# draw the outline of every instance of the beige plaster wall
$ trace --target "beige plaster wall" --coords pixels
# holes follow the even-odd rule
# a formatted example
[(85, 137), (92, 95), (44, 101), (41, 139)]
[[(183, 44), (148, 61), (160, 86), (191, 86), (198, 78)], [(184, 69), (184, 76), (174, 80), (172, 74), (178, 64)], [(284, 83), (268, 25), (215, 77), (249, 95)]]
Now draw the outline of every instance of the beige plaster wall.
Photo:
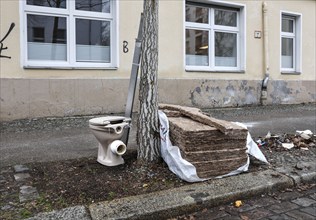
[[(3, 78), (0, 82), (0, 93), (1, 97), (0, 116), (0, 121), (8, 121), (16, 119), (58, 116), (60, 117), (78, 115), (94, 115), (124, 112), (127, 95), (129, 79), (7, 79)], [(261, 80), (237, 80), (183, 79), (175, 78), (173, 79), (159, 79), (159, 102), (191, 106), (196, 106), (202, 108), (225, 107), (230, 107), (252, 105), (260, 105)], [(312, 81), (290, 80), (292, 81), (278, 80), (274, 80), (269, 83), (268, 88), (269, 93), (265, 104), (292, 104), (314, 102), (316, 101), (316, 82)], [(134, 106), (134, 111), (138, 110), (138, 97), (136, 94)]]
[[(137, 34), (140, 16), (142, 9), (142, 1), (136, 0), (119, 0), (119, 68), (115, 70), (59, 70), (37, 69), (23, 69), (20, 58), (20, 31), (19, 0), (0, 0), (0, 38), (6, 33), (11, 21), (17, 25), (4, 43), (9, 48), (2, 54), (13, 57), (10, 59), (0, 59), (0, 121), (24, 118), (99, 114), (124, 112), (127, 95), (135, 38)], [(246, 34), (247, 38), (246, 51), (246, 68), (245, 73), (222, 73), (186, 72), (184, 68), (184, 1), (178, 0), (171, 0), (167, 1), (160, 1), (159, 78), (159, 96), (160, 102), (209, 108), (260, 104), (261, 82), (264, 73), (263, 58), (263, 39), (254, 39), (254, 31), (263, 31), (262, 22), (262, 1), (232, 1), (246, 6)], [(308, 102), (315, 102), (316, 94), (315, 51), (315, 21), (316, 1), (311, 0), (303, 1), (266, 1), (268, 5), (269, 25), (270, 75), (266, 104), (286, 104)], [(285, 75), (280, 73), (280, 10), (303, 14), (303, 36), (302, 45), (303, 55), (302, 62), (303, 70), (301, 75)], [(122, 53), (122, 42), (125, 40), (129, 42), (129, 53)], [(135, 110), (137, 110), (137, 96), (135, 102)]]
[[(278, 79), (294, 79), (315, 80), (315, 37), (315, 18), (316, 2), (312, 0), (304, 0), (302, 1), (266, 1), (268, 5), (269, 27), (270, 73), (271, 78)], [(184, 15), (184, 1), (178, 0), (171, 0), (169, 1), (160, 1), (160, 32), (159, 47), (160, 51), (159, 58), (159, 78), (168, 78), (181, 77), (188, 78), (233, 79), (262, 79), (264, 70), (263, 61), (263, 38), (259, 39), (254, 39), (254, 30), (263, 31), (262, 22), (262, 1), (229, 1), (246, 5), (246, 69), (245, 73), (217, 73), (185, 72), (184, 67), (184, 25), (183, 21)], [(136, 0), (119, 1), (119, 68), (116, 70), (58, 70), (36, 69), (23, 69), (20, 57), (21, 52), (20, 37), (20, 30), (19, 1), (0, 1), (1, 19), (1, 37), (5, 34), (11, 22), (15, 22), (16, 26), (14, 30), (6, 40), (5, 44), (9, 49), (3, 53), (10, 55), (13, 59), (0, 59), (1, 73), (1, 78), (114, 78), (128, 78), (131, 65), (135, 38), (137, 35), (139, 20), (142, 9), (142, 1)], [(302, 62), (303, 70), (301, 75), (297, 76), (280, 74), (280, 11), (283, 10), (303, 14), (303, 42), (302, 47), (303, 55)], [(124, 40), (128, 41), (129, 53), (122, 53), (122, 43)]]
[(15, 27), (10, 34), (3, 43), (9, 49), (2, 51), (2, 55), (11, 56), (11, 59), (0, 58), (0, 77), (3, 78), (7, 77), (11, 78), (22, 77), (21, 72), (22, 70), (20, 66), (20, 33), (19, 35), (20, 30), (19, 9), (19, 1), (0, 1), (0, 38), (2, 39), (7, 32), (9, 28), (11, 23), (13, 22), (15, 23)]

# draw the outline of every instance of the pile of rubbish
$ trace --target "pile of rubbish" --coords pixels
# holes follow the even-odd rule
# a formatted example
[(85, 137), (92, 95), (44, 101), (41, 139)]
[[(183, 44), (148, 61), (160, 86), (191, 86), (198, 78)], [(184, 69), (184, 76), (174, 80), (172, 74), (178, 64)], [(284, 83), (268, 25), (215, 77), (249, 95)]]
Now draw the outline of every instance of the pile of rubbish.
[(270, 148), (279, 149), (283, 149), (281, 148), (288, 150), (295, 149), (308, 150), (316, 146), (316, 136), (309, 130), (306, 130), (302, 131), (296, 131), (295, 135), (284, 134), (280, 135), (272, 135), (269, 131), (268, 133), (265, 137), (261, 138), (259, 138), (256, 142), (259, 147), (269, 146)]

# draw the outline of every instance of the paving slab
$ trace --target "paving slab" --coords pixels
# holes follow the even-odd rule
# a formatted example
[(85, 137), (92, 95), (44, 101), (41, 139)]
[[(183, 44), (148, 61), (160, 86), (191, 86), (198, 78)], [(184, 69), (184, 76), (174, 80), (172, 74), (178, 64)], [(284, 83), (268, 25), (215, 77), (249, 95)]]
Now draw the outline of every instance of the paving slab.
[(315, 217), (316, 220), (316, 209), (313, 207), (309, 207), (301, 209), (301, 211), (306, 213)]
[(299, 208), (299, 206), (293, 203), (287, 201), (287, 202), (282, 203), (278, 204), (275, 204), (269, 207), (269, 210), (274, 211), (272, 212), (280, 214), (286, 212), (287, 212), (291, 210), (295, 210), (295, 209)]
[(20, 187), (20, 191), (19, 198), (20, 202), (22, 202), (34, 200), (38, 198), (39, 198), (39, 194), (36, 188), (31, 186), (25, 186), (25, 185)]
[(90, 213), (93, 220), (106, 219), (152, 219), (173, 217), (185, 213), (189, 213), (210, 206), (214, 206), (238, 199), (244, 198), (270, 191), (293, 186), (293, 181), (288, 177), (270, 169), (262, 172), (249, 173), (222, 179), (218, 179), (201, 184), (194, 184), (174, 189), (159, 192), (136, 196), (118, 199), (111, 201), (100, 202), (89, 206)]
[(286, 215), (287, 215), (294, 218), (295, 219), (313, 220), (315, 220), (315, 217), (304, 212), (302, 212), (299, 210), (292, 210), (294, 211), (287, 212)]
[(29, 168), (27, 166), (23, 165), (16, 165), (15, 164), (14, 169), (16, 173), (27, 172), (29, 171)]
[(304, 197), (300, 198), (298, 198), (294, 200), (292, 200), (292, 202), (298, 205), (305, 207), (307, 207), (315, 203), (316, 203), (316, 201), (312, 199)]
[(18, 174), (14, 174), (14, 177), (16, 181), (21, 182), (31, 177), (29, 173), (16, 173)]

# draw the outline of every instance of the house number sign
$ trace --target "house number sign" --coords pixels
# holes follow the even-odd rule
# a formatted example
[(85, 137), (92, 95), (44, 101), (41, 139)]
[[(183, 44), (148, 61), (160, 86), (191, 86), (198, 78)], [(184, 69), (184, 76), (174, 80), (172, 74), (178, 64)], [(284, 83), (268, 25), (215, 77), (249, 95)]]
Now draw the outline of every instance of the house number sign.
[(128, 42), (127, 41), (123, 41), (123, 51), (124, 53), (128, 53), (129, 51), (128, 46)]

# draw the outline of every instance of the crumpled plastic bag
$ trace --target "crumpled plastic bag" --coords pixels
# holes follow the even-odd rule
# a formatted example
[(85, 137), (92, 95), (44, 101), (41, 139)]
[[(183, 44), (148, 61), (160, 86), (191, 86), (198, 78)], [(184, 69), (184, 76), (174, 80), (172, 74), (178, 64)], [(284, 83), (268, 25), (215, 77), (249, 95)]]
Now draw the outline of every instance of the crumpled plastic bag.
[(169, 136), (169, 122), (167, 116), (163, 112), (159, 110), (158, 112), (159, 116), (160, 124), (161, 149), (161, 155), (164, 160), (167, 164), (170, 170), (171, 171), (179, 177), (179, 178), (188, 182), (197, 182), (205, 180), (198, 177), (197, 174), (195, 166), (193, 165), (189, 162), (183, 159), (181, 155), (180, 150), (177, 146), (173, 146), (171, 143)]
[[(163, 111), (158, 111), (160, 123), (161, 151), (161, 155), (164, 160), (167, 164), (170, 170), (179, 177), (179, 178), (188, 182), (198, 182), (208, 180), (204, 179), (198, 177), (195, 166), (181, 157), (180, 149), (176, 146), (173, 146), (170, 140), (169, 135), (169, 122), (167, 117)], [(253, 156), (259, 160), (263, 162), (268, 163), (265, 157), (262, 153), (257, 145), (252, 139), (248, 131), (247, 142), (247, 153)], [(239, 174), (239, 173), (247, 171), (249, 166), (250, 160), (248, 155), (248, 159), (245, 165), (242, 166), (236, 170), (224, 175), (215, 178), (220, 178)], [(247, 127), (240, 123), (236, 122), (237, 125), (244, 127)]]
[(306, 140), (310, 139), (313, 135), (312, 131), (308, 130), (300, 131), (297, 130), (296, 133), (301, 137)]

